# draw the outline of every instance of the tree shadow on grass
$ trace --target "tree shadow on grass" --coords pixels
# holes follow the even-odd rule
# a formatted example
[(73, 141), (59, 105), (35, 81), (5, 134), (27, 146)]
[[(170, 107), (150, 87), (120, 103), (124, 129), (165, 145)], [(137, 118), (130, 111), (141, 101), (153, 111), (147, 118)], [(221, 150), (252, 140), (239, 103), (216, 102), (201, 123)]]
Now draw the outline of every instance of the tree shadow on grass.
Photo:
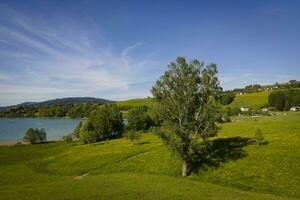
[(237, 160), (246, 157), (247, 153), (242, 148), (255, 142), (251, 138), (239, 137), (232, 137), (230, 138), (222, 138), (213, 140), (208, 142), (206, 146), (202, 144), (194, 145), (193, 148), (193, 152), (191, 156), (190, 165), (190, 169), (189, 173), (198, 173), (200, 169), (205, 171), (211, 168), (217, 168), (222, 164), (227, 162)]
[(144, 141), (146, 142), (141, 142), (135, 144), (139, 145), (150, 144), (152, 142)]

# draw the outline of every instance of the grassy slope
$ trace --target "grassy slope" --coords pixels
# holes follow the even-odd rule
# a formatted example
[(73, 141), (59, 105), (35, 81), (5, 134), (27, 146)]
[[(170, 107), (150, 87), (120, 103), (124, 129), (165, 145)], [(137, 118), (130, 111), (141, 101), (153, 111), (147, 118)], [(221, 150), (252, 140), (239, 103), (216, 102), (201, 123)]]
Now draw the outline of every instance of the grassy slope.
[(115, 103), (119, 106), (132, 106), (130, 107), (139, 106), (152, 106), (153, 104), (154, 103), (152, 98), (136, 98), (138, 99), (133, 99), (122, 101), (117, 102)]
[[(197, 198), (214, 199), (281, 199), (280, 196), (300, 198), (300, 173), (300, 126), (299, 122), (300, 113), (288, 113), (287, 116), (282, 115), (258, 118), (242, 118), (235, 122), (225, 124), (220, 132), (219, 137), (214, 140), (222, 142), (218, 152), (208, 160), (202, 161), (200, 171), (194, 171), (189, 178), (180, 178), (180, 163), (153, 134), (144, 134), (136, 145), (130, 146), (128, 141), (122, 138), (113, 140), (108, 143), (103, 142), (89, 145), (83, 145), (78, 143), (68, 144), (61, 142), (39, 145), (12, 147), (0, 147), (0, 199), (105, 199), (109, 198), (114, 199), (193, 199)], [(257, 127), (260, 127), (269, 144), (259, 147), (242, 141), (252, 137)]]
[(270, 93), (271, 92), (256, 92), (258, 93), (253, 93), (241, 95), (236, 95), (234, 101), (229, 105), (232, 107), (240, 107), (245, 106), (253, 108), (259, 108), (267, 104), (268, 102), (268, 97)]
[[(256, 109), (265, 106), (268, 102), (268, 100), (269, 94), (272, 92), (268, 91), (262, 91), (264, 92), (259, 92), (246, 94), (242, 95), (236, 95), (234, 101), (228, 106), (232, 107), (236, 107), (241, 108), (239, 107), (245, 106)], [(295, 88), (293, 89), (300, 90), (300, 88)]]

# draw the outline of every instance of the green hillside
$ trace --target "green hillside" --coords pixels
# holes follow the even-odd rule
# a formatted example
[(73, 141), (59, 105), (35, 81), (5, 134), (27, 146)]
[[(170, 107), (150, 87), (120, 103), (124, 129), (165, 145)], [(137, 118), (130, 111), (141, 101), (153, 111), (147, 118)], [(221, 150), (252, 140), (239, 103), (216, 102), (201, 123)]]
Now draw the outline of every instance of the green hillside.
[(255, 93), (251, 93), (240, 95), (236, 95), (234, 101), (229, 105), (232, 107), (240, 107), (245, 106), (253, 108), (259, 108), (267, 104), (268, 102), (268, 97), (270, 93), (271, 92), (259, 92)]
[(144, 106), (149, 106), (149, 107), (153, 105), (153, 103), (154, 103), (152, 98), (138, 98), (136, 99), (132, 99), (123, 101), (119, 101), (115, 103), (119, 106), (127, 107)]
[[(184, 178), (180, 177), (180, 161), (168, 151), (167, 147), (163, 145), (157, 137), (150, 133), (143, 134), (140, 140), (133, 146), (124, 138), (109, 141), (86, 145), (76, 142), (68, 144), (61, 142), (35, 145), (8, 147), (0, 146), (0, 171), (6, 173), (0, 173), (0, 193), (1, 199), (113, 199), (277, 199), (300, 198), (300, 136), (300, 113), (294, 113), (288, 112), (287, 115), (280, 114), (273, 116), (254, 118), (244, 117), (238, 118), (233, 122), (224, 124), (217, 138), (213, 139), (213, 152), (211, 157), (201, 160), (193, 159), (193, 170), (189, 177)], [(256, 128), (260, 128), (268, 144), (258, 147), (252, 142)]]

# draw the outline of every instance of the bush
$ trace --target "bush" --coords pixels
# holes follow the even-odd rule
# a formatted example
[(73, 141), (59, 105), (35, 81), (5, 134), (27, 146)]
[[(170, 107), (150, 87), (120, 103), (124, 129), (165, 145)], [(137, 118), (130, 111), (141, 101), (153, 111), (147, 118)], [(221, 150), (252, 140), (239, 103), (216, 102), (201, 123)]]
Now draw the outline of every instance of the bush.
[(68, 143), (72, 142), (73, 141), (75, 136), (73, 135), (75, 134), (71, 133), (69, 134), (65, 136), (64, 135), (62, 139)]
[(235, 98), (235, 94), (233, 93), (223, 93), (225, 94), (221, 94), (219, 97), (219, 102), (223, 105), (227, 105), (233, 102), (234, 98)]
[(80, 121), (78, 125), (76, 127), (73, 133), (75, 134), (73, 135), (77, 138), (80, 138), (80, 130), (82, 125), (82, 121)]
[(101, 106), (96, 110), (92, 112), (87, 121), (84, 121), (75, 129), (76, 135), (79, 135), (80, 140), (84, 142), (85, 143), (91, 143), (108, 139), (120, 136), (122, 133), (124, 128), (122, 114), (117, 106), (113, 104), (109, 105), (105, 105)]
[(259, 146), (264, 143), (264, 138), (262, 133), (260, 129), (259, 128), (256, 130), (255, 137), (255, 141), (257, 146)]
[(152, 121), (150, 117), (147, 112), (147, 109), (144, 107), (137, 107), (130, 109), (128, 112), (127, 118), (128, 122), (129, 125), (128, 125), (130, 129), (138, 131), (141, 130), (145, 130), (149, 129), (152, 124)]
[(128, 134), (126, 135), (128, 140), (129, 140), (131, 145), (133, 145), (133, 143), (134, 141), (139, 139), (140, 134), (136, 131), (132, 130), (130, 130), (126, 133)]
[(46, 132), (45, 129), (41, 128), (43, 129), (37, 129), (29, 128), (26, 132), (24, 137), (23, 139), (24, 141), (28, 141), (30, 144), (43, 143), (47, 140), (46, 136)]
[(94, 131), (90, 130), (89, 129), (88, 125), (88, 121), (84, 121), (81, 126), (80, 129), (80, 140), (84, 143), (93, 143), (97, 141), (96, 134), (95, 136)]

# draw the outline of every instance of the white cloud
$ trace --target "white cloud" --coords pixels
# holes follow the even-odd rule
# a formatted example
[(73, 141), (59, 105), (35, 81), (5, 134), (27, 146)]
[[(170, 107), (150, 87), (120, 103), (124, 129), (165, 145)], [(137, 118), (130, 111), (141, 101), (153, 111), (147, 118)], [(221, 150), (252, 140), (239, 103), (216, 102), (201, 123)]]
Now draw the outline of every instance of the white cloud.
[(153, 58), (154, 52), (150, 53), (140, 60), (134, 56), (135, 50), (145, 46), (145, 42), (138, 42), (131, 44), (119, 53), (113, 52), (109, 42), (105, 43), (102, 35), (99, 35), (95, 38), (90, 32), (97, 32), (98, 27), (92, 23), (90, 27), (92, 30), (82, 27), (71, 19), (65, 17), (65, 20), (52, 23), (44, 19), (32, 16), (29, 17), (2, 5), (0, 8), (0, 18), (6, 23), (0, 23), (0, 71), (6, 71), (7, 75), (0, 77), (1, 84), (0, 91), (0, 105), (18, 103), (24, 100), (28, 101), (70, 96), (93, 96), (105, 98), (122, 99), (137, 97), (142, 97), (149, 94), (149, 88), (138, 89), (132, 90), (129, 84), (154, 78), (152, 74), (143, 74), (152, 65), (157, 62)]

